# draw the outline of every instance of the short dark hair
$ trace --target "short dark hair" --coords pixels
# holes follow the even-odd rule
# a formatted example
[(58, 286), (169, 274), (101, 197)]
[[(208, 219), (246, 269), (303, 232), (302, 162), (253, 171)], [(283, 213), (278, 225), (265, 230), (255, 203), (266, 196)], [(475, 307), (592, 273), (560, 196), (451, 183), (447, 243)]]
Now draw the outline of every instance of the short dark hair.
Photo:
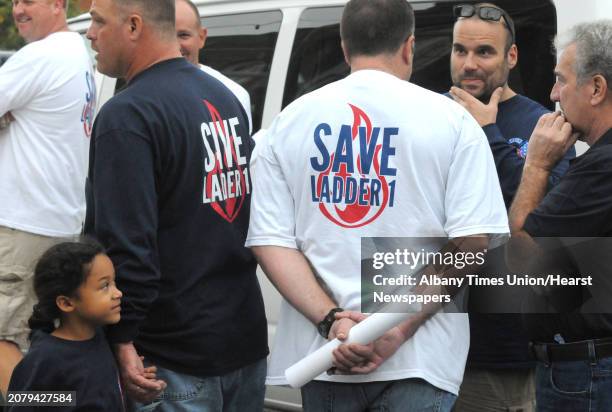
[(34, 289), (38, 302), (33, 309), (33, 313), (28, 322), (31, 331), (40, 330), (50, 333), (55, 329), (54, 320), (60, 318), (60, 310), (56, 303), (56, 297), (61, 296), (75, 296), (79, 286), (85, 282), (90, 271), (92, 262), (96, 255), (105, 253), (103, 247), (93, 239), (84, 239), (79, 242), (64, 242), (53, 246), (44, 253), (36, 265), (34, 272)]
[(197, 7), (191, 0), (178, 0), (187, 4), (192, 10), (193, 11), (197, 21), (197, 26), (200, 27), (202, 26), (201, 20), (201, 16)]
[(152, 27), (155, 27), (158, 32), (167, 36), (167, 37), (176, 36), (175, 29), (175, 0), (114, 0), (115, 3), (123, 13), (128, 7), (137, 7), (142, 14), (142, 17), (150, 22)]
[(396, 52), (400, 47), (414, 32), (415, 21), (413, 10), (407, 0), (351, 0), (346, 4), (341, 21), (341, 37), (348, 56), (362, 55), (373, 56), (380, 54)]

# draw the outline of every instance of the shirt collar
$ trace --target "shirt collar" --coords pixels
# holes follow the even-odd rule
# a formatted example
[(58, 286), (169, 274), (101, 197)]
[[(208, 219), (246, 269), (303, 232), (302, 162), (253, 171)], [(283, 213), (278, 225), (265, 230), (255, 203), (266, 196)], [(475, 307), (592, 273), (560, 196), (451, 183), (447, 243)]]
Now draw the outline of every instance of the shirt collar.
[(612, 144), (612, 129), (610, 129), (605, 133), (595, 142), (591, 148), (592, 149), (596, 147), (602, 146), (605, 145)]

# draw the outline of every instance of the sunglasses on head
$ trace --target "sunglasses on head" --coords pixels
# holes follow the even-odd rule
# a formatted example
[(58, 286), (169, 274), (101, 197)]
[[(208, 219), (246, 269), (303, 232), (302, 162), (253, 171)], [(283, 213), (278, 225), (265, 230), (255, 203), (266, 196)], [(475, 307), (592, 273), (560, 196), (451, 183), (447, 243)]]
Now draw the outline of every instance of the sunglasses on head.
[(496, 7), (490, 6), (477, 6), (469, 4), (461, 4), (453, 7), (453, 11), (455, 19), (462, 18), (468, 18), (476, 14), (480, 19), (490, 21), (499, 21), (503, 16), (505, 23), (505, 25), (508, 29), (511, 35), (512, 41), (514, 44), (515, 36), (514, 27), (511, 25), (509, 16), (506, 12)]

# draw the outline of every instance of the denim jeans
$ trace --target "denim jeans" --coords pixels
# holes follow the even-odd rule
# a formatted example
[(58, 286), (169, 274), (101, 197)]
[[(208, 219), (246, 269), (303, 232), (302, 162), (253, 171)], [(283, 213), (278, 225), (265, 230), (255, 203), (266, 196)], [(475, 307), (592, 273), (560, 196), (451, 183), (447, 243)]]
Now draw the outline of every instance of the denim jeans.
[(313, 381), (302, 388), (302, 399), (305, 412), (354, 412), (367, 411), (392, 412), (396, 411), (409, 412), (446, 412), (450, 411), (456, 399), (455, 395), (435, 387), (421, 379), (405, 379), (396, 381), (356, 383), (341, 383), (318, 381)]
[(157, 377), (167, 382), (167, 387), (161, 395), (153, 402), (146, 405), (130, 402), (127, 410), (137, 412), (176, 412), (180, 411), (191, 412), (239, 412), (250, 411), (259, 412), (263, 410), (265, 391), (266, 358), (221, 376), (207, 377), (197, 377), (179, 373), (157, 366)]
[(597, 360), (553, 362), (549, 365), (539, 362), (537, 367), (536, 378), (536, 403), (538, 412), (589, 412), (612, 411), (612, 357)]

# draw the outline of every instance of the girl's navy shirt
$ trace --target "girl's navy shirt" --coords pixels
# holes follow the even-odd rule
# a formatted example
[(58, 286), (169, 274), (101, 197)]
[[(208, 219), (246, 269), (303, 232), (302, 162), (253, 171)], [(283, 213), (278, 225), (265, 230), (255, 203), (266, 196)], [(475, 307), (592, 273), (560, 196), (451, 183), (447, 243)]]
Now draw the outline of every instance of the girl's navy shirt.
[[(124, 411), (124, 408), (118, 373), (114, 357), (102, 331), (98, 330), (93, 338), (85, 341), (73, 341), (62, 339), (41, 331), (34, 331), (30, 350), (15, 368), (10, 380), (9, 391), (76, 391), (76, 406), (56, 407), (45, 407), (46, 410), (101, 412), (116, 411)], [(8, 406), (7, 412), (22, 412), (40, 410), (38, 407)]]

